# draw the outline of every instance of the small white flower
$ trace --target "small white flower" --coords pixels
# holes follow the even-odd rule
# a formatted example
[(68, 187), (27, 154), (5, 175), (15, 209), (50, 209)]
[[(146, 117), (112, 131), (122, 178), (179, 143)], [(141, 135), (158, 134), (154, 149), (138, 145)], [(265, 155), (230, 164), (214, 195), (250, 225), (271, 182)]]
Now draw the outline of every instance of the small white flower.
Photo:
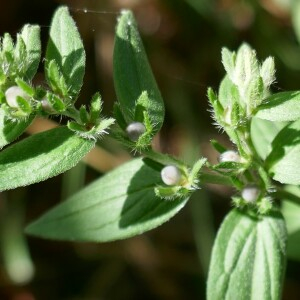
[(6, 90), (5, 95), (7, 103), (10, 107), (16, 108), (20, 107), (19, 106), (17, 102), (17, 96), (19, 96), (25, 99), (27, 99), (30, 97), (18, 86), (12, 86)]
[(223, 152), (219, 157), (219, 161), (220, 163), (225, 162), (240, 162), (241, 160), (240, 156), (237, 152), (232, 150), (230, 150)]
[(177, 167), (172, 165), (168, 165), (161, 170), (161, 176), (162, 180), (165, 184), (170, 186), (179, 184), (182, 178), (182, 175), (180, 171)]
[(260, 190), (255, 186), (247, 186), (242, 190), (241, 195), (244, 200), (249, 203), (254, 203), (258, 199), (260, 192)]
[(131, 141), (137, 141), (142, 134), (145, 133), (146, 129), (143, 123), (139, 122), (133, 122), (128, 125), (126, 129), (126, 132), (128, 136)]

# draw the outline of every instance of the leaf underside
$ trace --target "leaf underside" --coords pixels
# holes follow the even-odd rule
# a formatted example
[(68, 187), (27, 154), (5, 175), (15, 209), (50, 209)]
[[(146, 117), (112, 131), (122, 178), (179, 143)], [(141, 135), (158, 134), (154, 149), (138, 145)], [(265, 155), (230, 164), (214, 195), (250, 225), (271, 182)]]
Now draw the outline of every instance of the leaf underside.
[(258, 219), (235, 209), (228, 214), (223, 223), (216, 238), (211, 260), (208, 282), (207, 295), (207, 300), (224, 299), (229, 300), (236, 299), (251, 300), (249, 299), (271, 300), (280, 300), (282, 281), (285, 269), (286, 239), (286, 230), (284, 221), (280, 213), (274, 212), (267, 216), (262, 217)]

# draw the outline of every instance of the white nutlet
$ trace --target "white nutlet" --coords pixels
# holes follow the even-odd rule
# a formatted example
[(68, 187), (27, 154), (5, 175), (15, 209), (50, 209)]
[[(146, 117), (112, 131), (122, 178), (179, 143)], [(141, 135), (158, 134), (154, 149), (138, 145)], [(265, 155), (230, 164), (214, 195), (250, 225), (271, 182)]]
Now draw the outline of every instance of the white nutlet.
[(129, 139), (132, 141), (137, 141), (142, 134), (145, 133), (146, 129), (144, 124), (140, 122), (134, 122), (132, 123), (131, 123), (127, 126), (126, 131), (127, 134)]
[(19, 96), (25, 99), (29, 99), (29, 96), (18, 86), (12, 86), (6, 90), (5, 95), (7, 103), (10, 107), (16, 108), (20, 107), (19, 106), (17, 102), (17, 96)]
[(241, 161), (241, 157), (240, 156), (237, 152), (232, 150), (227, 150), (229, 151), (226, 151), (220, 154), (219, 158), (219, 162), (221, 163), (226, 162), (239, 162)]
[(55, 112), (55, 111), (50, 103), (47, 98), (45, 98), (40, 101), (42, 102), (40, 102), (42, 107), (45, 112), (51, 113)]
[(177, 167), (172, 165), (168, 165), (161, 170), (161, 177), (163, 182), (167, 185), (171, 186), (179, 184), (182, 178), (182, 175), (180, 171)]
[(247, 202), (250, 203), (254, 203), (258, 199), (260, 192), (260, 191), (257, 186), (253, 186), (255, 185), (251, 186), (248, 186), (243, 189), (241, 193), (242, 198)]

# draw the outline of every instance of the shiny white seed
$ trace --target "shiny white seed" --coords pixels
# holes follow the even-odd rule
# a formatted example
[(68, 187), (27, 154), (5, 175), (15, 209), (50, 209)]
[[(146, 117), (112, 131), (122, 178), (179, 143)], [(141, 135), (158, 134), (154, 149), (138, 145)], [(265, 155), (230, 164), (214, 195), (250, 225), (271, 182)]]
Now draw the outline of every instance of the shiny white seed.
[(163, 182), (167, 185), (175, 185), (179, 184), (182, 178), (182, 175), (180, 171), (176, 166), (170, 165), (165, 167), (161, 170), (161, 177)]
[(17, 102), (17, 96), (19, 96), (25, 99), (28, 99), (29, 97), (20, 87), (16, 86), (12, 86), (6, 90), (5, 95), (7, 103), (10, 107), (16, 108), (20, 107), (19, 106)]
[(128, 136), (131, 141), (137, 141), (142, 134), (145, 133), (146, 129), (143, 123), (139, 122), (134, 122), (130, 124), (129, 124), (126, 129), (126, 132)]
[(225, 162), (240, 162), (241, 160), (240, 156), (239, 155), (236, 151), (230, 150), (223, 152), (219, 157), (219, 161), (220, 163)]
[(258, 199), (260, 192), (260, 190), (255, 186), (247, 186), (242, 190), (241, 195), (242, 197), (246, 202), (253, 203)]

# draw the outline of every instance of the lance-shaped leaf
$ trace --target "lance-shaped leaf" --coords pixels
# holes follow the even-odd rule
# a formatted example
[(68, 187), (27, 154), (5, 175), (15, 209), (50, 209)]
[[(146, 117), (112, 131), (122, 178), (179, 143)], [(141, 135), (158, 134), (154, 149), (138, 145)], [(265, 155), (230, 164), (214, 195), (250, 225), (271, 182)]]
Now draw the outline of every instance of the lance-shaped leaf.
[(294, 121), (300, 118), (300, 91), (289, 91), (287, 92), (282, 92), (274, 94), (269, 97), (257, 108), (258, 110), (256, 117), (267, 120), (272, 121)]
[(21, 135), (31, 123), (33, 121), (34, 117), (35, 116), (31, 115), (25, 119), (16, 121), (13, 121), (5, 117), (5, 113), (1, 107), (0, 109), (0, 149), (2, 148), (13, 141)]
[(282, 285), (282, 281), (285, 269), (286, 243), (287, 236), (284, 219), (279, 212), (273, 212), (266, 216), (257, 217), (234, 209), (226, 217), (220, 229), (214, 244), (209, 273), (207, 295), (207, 300), (226, 299), (239, 299), (248, 300), (252, 299), (269, 300), (277, 300), (281, 298)]
[(46, 238), (62, 240), (88, 241), (103, 242), (127, 238), (131, 236), (137, 235), (156, 227), (167, 221), (179, 211), (186, 203), (188, 199), (168, 201), (163, 200), (155, 196), (154, 189), (157, 184), (161, 183), (160, 173), (157, 169), (145, 164), (142, 159), (136, 159), (121, 166), (97, 180), (67, 200), (48, 212), (39, 219), (28, 226), (26, 232), (30, 234)]
[(95, 142), (80, 137), (65, 127), (58, 127), (29, 137), (7, 148), (0, 153), (0, 191), (27, 185), (45, 180), (64, 172), (77, 164), (81, 159), (86, 154), (94, 147)]
[(153, 75), (138, 31), (136, 22), (131, 11), (123, 11), (119, 19), (116, 31), (113, 62), (114, 66), (114, 80), (117, 97), (120, 104), (120, 107), (128, 124), (134, 121), (134, 117), (136, 102), (143, 92), (147, 95), (148, 99), (147, 108), (148, 113), (153, 124), (155, 125), (153, 133), (157, 132), (161, 128), (164, 117), (164, 106), (162, 98)]
[[(46, 55), (47, 64), (54, 60), (58, 66), (68, 87), (71, 96), (76, 97), (81, 88), (83, 80), (85, 68), (85, 52), (81, 38), (75, 23), (70, 15), (67, 7), (60, 7), (55, 13), (51, 24), (50, 33), (50, 37), (47, 48)], [(47, 78), (48, 82), (52, 80), (52, 78)], [(46, 71), (46, 75), (49, 75)]]
[(272, 143), (272, 150), (266, 159), (266, 165), (268, 169), (271, 176), (276, 180), (282, 183), (289, 184), (300, 184), (300, 159), (299, 161), (300, 153), (300, 119), (286, 126), (279, 132), (275, 138)]
[(40, 27), (37, 25), (25, 25), (22, 30), (21, 33), (22, 40), (24, 41), (26, 48), (26, 49), (27, 70), (25, 74), (25, 79), (29, 81), (33, 78), (37, 71), (39, 64), (41, 56), (41, 50), (40, 31)]

